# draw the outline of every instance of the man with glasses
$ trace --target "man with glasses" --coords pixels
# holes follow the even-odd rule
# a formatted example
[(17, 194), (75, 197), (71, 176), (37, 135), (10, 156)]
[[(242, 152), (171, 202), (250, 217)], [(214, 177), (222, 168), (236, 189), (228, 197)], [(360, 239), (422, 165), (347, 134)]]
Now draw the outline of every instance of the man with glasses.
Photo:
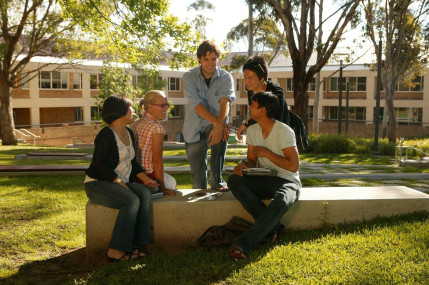
[(230, 110), (230, 104), (235, 98), (233, 86), (233, 79), (231, 75), (217, 66), (217, 62), (220, 55), (220, 50), (213, 42), (206, 40), (197, 48), (197, 57), (200, 65), (186, 72), (183, 77), (184, 95), (187, 100), (186, 113), (182, 133), (184, 137), (186, 150), (191, 169), (191, 177), (194, 189), (207, 189), (207, 170), (208, 148), (211, 147), (210, 167), (211, 171), (210, 178), (210, 187), (215, 190), (220, 191), (228, 191), (227, 185), (222, 178), (223, 165), (229, 136), (228, 121), (228, 114)]

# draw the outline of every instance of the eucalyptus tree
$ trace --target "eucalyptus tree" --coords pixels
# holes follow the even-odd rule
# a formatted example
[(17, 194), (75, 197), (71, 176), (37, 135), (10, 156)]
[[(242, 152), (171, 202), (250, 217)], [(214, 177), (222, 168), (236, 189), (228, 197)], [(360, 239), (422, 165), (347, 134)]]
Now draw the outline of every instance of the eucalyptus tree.
[[(119, 62), (139, 63), (143, 66), (157, 64), (165, 55), (164, 51), (172, 53), (173, 57), (170, 63), (172, 67), (177, 67), (188, 60), (187, 54), (193, 53), (196, 45), (195, 36), (191, 34), (190, 25), (178, 23), (178, 19), (168, 14), (168, 0), (139, 0), (135, 1), (115, 0), (9, 0), (1, 0), (0, 5), (1, 26), (0, 31), (0, 133), (3, 145), (16, 145), (17, 141), (14, 130), (13, 109), (11, 102), (12, 89), (24, 83), (20, 78), (32, 58), (36, 56), (49, 56), (72, 59), (84, 58), (88, 56), (96, 57), (102, 55), (106, 58)], [(38, 74), (40, 68), (32, 71), (26, 78), (30, 79)]]
[(339, 7), (334, 9), (331, 8), (332, 12), (328, 17), (334, 24), (332, 29), (326, 37), (324, 41), (318, 44), (318, 48), (320, 48), (320, 56), (313, 65), (309, 66), (309, 61), (316, 47), (317, 40), (316, 39), (318, 27), (315, 20), (318, 9), (316, 5), (317, 0), (304, 0), (300, 1), (296, 0), (268, 0), (268, 2), (273, 8), (274, 15), (279, 18), (284, 27), (286, 34), (286, 40), (293, 67), (294, 101), (295, 108), (294, 110), (303, 120), (307, 125), (308, 119), (307, 109), (309, 96), (307, 92), (309, 85), (315, 74), (321, 70), (326, 64), (333, 53), (339, 42), (343, 33), (353, 18), (361, 0), (349, 0), (343, 1)]
[(208, 38), (206, 32), (206, 28), (208, 24), (212, 19), (204, 15), (208, 13), (208, 12), (212, 12), (215, 11), (215, 7), (210, 1), (206, 0), (196, 0), (195, 2), (191, 3), (188, 7), (188, 11), (193, 10), (197, 11), (198, 13), (192, 21), (193, 26), (196, 28), (200, 35), (203, 40), (209, 39)]
[(386, 130), (389, 141), (396, 141), (396, 119), (394, 105), (395, 90), (399, 82), (403, 81), (420, 73), (423, 67), (427, 65), (429, 57), (428, 54), (428, 41), (425, 42), (425, 33), (424, 26), (428, 25), (429, 5), (429, 0), (400, 0), (394, 1), (364, 0), (363, 4), (366, 20), (366, 32), (374, 47), (375, 53), (378, 58), (379, 39), (382, 35), (384, 44), (383, 51), (384, 57), (382, 61), (382, 79), (383, 89), (385, 96), (385, 113), (388, 116), (383, 116), (383, 130)]

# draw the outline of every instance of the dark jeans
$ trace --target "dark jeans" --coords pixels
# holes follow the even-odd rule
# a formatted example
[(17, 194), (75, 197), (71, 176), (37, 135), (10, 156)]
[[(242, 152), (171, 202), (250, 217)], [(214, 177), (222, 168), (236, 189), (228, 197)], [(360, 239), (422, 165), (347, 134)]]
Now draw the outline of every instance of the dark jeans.
[(143, 184), (135, 183), (126, 183), (131, 190), (112, 182), (104, 181), (92, 181), (85, 184), (85, 190), (88, 198), (94, 203), (107, 207), (120, 210), (117, 216), (110, 243), (109, 248), (124, 251), (131, 251), (134, 245), (144, 245), (148, 243), (149, 224), (151, 219), (152, 209), (151, 192)]
[[(208, 137), (214, 125), (210, 125), (205, 131), (200, 134), (200, 140), (193, 143), (185, 143), (186, 151), (190, 165), (191, 171), (191, 178), (194, 189), (207, 189), (207, 172), (208, 150), (209, 146)], [(226, 184), (222, 177), (224, 163), (227, 146), (227, 142), (223, 141), (215, 145), (211, 146), (210, 169), (210, 187), (219, 188), (226, 186)]]
[[(299, 199), (300, 186), (290, 181), (276, 176), (272, 177), (264, 176), (245, 176), (241, 177), (233, 174), (228, 180), (228, 186), (236, 198), (240, 201), (243, 206), (253, 217), (255, 222), (249, 230), (238, 237), (234, 242), (231, 247), (240, 247), (247, 256), (266, 236), (274, 231), (275, 227), (279, 224), (282, 217), (293, 203)], [(267, 205), (261, 200), (271, 198), (273, 200)]]

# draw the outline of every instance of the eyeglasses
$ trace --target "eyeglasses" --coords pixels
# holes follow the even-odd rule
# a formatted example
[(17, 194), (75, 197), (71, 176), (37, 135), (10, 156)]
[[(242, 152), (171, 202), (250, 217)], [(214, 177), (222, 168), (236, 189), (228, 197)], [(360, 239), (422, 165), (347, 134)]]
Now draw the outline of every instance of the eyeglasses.
[(159, 104), (152, 104), (151, 102), (151, 105), (153, 105), (163, 108), (167, 107), (168, 109), (170, 106), (170, 104), (169, 103)]

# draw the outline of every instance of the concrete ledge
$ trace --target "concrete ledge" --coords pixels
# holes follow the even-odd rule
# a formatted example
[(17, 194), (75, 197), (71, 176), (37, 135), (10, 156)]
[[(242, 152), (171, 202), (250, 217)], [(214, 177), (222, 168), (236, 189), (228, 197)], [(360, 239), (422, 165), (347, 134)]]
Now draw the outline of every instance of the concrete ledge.
[[(304, 188), (301, 193), (300, 200), (294, 204), (282, 218), (282, 222), (287, 228), (300, 229), (307, 229), (320, 227), (324, 224), (336, 224), (367, 220), (380, 216), (389, 217), (393, 215), (409, 213), (417, 211), (429, 211), (429, 195), (420, 192), (403, 186), (387, 186), (383, 187), (338, 187)], [(160, 246), (183, 245), (196, 245), (198, 237), (210, 226), (225, 224), (234, 215), (253, 221), (251, 217), (229, 191), (215, 200), (211, 201), (198, 200), (195, 194), (198, 190), (179, 190), (180, 194), (176, 196), (165, 196), (154, 201), (153, 205), (154, 217), (154, 229), (155, 243)], [(89, 201), (86, 206), (86, 220), (87, 254), (91, 255), (96, 252), (103, 252), (107, 250), (117, 213), (117, 210), (107, 208), (93, 203)]]

